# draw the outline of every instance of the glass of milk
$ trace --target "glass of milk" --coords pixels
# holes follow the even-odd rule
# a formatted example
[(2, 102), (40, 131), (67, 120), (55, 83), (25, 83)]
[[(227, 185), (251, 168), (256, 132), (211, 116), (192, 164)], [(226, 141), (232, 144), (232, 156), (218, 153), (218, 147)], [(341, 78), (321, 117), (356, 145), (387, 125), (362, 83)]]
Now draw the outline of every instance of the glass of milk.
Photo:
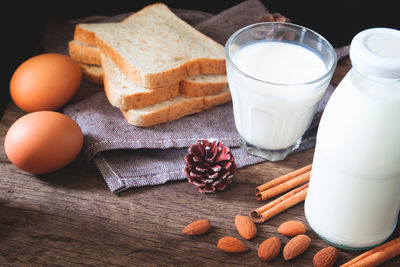
[(248, 153), (274, 161), (283, 160), (289, 153), (299, 147), (303, 135), (310, 125), (315, 111), (321, 99), (325, 92), (336, 66), (337, 61), (336, 54), (331, 44), (319, 34), (309, 29), (295, 24), (276, 22), (264, 22), (247, 26), (234, 33), (227, 42), (225, 48), (228, 80), (233, 102), (233, 109), (236, 127), (241, 137), (241, 145)]

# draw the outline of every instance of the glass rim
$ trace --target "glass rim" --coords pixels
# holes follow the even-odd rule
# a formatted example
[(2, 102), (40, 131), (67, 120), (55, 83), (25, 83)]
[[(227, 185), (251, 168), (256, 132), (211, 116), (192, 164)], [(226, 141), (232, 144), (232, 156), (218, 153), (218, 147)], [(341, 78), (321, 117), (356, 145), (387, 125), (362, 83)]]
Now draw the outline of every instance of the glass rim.
[[(231, 35), (227, 41), (225, 47), (225, 56), (228, 63), (232, 66), (234, 70), (246, 77), (256, 81), (273, 85), (286, 86), (291, 86), (313, 84), (323, 80), (332, 75), (336, 67), (337, 63), (337, 58), (336, 51), (327, 39), (320, 34), (315, 31), (303, 26), (296, 24), (285, 22), (258, 22), (260, 23), (255, 23), (244, 27), (238, 30)], [(259, 26), (266, 25), (273, 25), (271, 24), (278, 25), (289, 26), (293, 28), (296, 28), (302, 31), (306, 31), (310, 32), (318, 37), (327, 44), (328, 48), (332, 51), (333, 57), (333, 62), (331, 67), (327, 70), (325, 74), (320, 77), (310, 81), (298, 83), (283, 83), (271, 82), (256, 78), (243, 71), (236, 66), (233, 61), (230, 55), (229, 48), (234, 39), (236, 39), (238, 35), (245, 31)]]

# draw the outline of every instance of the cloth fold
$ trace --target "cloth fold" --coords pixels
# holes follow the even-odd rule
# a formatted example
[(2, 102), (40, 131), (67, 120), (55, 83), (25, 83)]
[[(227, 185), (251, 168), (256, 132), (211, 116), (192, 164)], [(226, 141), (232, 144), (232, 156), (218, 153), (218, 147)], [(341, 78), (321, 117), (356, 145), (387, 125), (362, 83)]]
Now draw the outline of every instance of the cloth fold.
[[(184, 169), (184, 158), (188, 147), (199, 139), (212, 139), (219, 140), (232, 149), (238, 168), (262, 162), (264, 159), (247, 154), (239, 145), (240, 137), (236, 130), (233, 115), (232, 104), (228, 103), (200, 113), (184, 117), (168, 123), (146, 128), (136, 127), (128, 124), (118, 109), (110, 105), (105, 95), (103, 87), (97, 86), (83, 80), (78, 93), (70, 103), (63, 109), (64, 113), (76, 121), (80, 126), (84, 134), (85, 139), (83, 151), (88, 160), (92, 160), (105, 180), (110, 190), (116, 193), (133, 187), (160, 184), (175, 180), (185, 179)], [(247, 25), (254, 23), (268, 11), (259, 0), (249, 0), (241, 3), (216, 15), (205, 13), (200, 11), (173, 9), (173, 12), (203, 33), (224, 45), (226, 41), (233, 32)], [(292, 153), (313, 147), (320, 116), (334, 88), (330, 85), (324, 98), (317, 110), (316, 115), (309, 129), (305, 134), (299, 148)], [(72, 37), (70, 28), (57, 42), (48, 37), (45, 51), (67, 53), (67, 39)], [(339, 58), (348, 55), (348, 46), (337, 51)], [(100, 18), (104, 21), (114, 21), (116, 18)], [(127, 17), (128, 13), (118, 17)], [(53, 34), (49, 31), (47, 36)]]

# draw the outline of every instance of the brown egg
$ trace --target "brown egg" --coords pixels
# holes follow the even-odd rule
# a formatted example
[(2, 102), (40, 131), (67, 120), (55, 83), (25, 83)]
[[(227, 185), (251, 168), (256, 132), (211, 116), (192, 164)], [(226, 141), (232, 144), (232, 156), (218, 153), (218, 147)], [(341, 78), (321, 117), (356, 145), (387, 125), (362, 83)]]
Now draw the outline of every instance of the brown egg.
[(81, 150), (83, 143), (83, 134), (78, 124), (69, 117), (61, 113), (50, 111), (39, 111), (30, 113), (18, 119), (9, 129), (6, 135), (4, 144), (6, 154), (9, 159), (14, 165), (23, 170), (33, 174), (40, 174), (52, 172), (64, 167), (70, 163), (77, 157)]
[(48, 110), (55, 110), (66, 104), (74, 95), (77, 91), (79, 87), (82, 75), (79, 65), (66, 55), (50, 53), (48, 54), (42, 54), (31, 58), (22, 63), (16, 70), (13, 75), (10, 82), (10, 95), (16, 105), (23, 110), (28, 112)]

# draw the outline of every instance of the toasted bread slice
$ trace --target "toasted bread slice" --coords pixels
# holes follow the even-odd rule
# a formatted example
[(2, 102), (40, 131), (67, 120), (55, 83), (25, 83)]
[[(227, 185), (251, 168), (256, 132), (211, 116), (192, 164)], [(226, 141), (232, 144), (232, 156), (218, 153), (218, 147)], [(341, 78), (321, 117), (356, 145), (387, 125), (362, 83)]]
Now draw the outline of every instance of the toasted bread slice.
[(142, 107), (151, 105), (173, 98), (179, 94), (179, 85), (177, 84), (174, 86), (160, 87), (155, 90), (144, 88), (134, 83), (124, 75), (121, 72), (111, 59), (102, 53), (101, 57), (104, 85), (106, 95), (110, 103), (114, 106), (123, 109), (141, 108)]
[[(80, 31), (92, 32), (98, 47), (115, 62), (118, 67), (134, 82), (148, 88), (155, 88), (170, 85), (181, 81), (190, 76), (201, 74), (225, 74), (225, 65), (224, 48), (219, 44), (196, 30), (171, 12), (166, 5), (158, 3), (146, 7), (129, 17), (129, 22), (121, 23), (104, 23), (99, 26), (94, 26), (90, 24), (77, 24), (74, 36), (78, 36)], [(91, 41), (76, 39), (92, 45)]]

